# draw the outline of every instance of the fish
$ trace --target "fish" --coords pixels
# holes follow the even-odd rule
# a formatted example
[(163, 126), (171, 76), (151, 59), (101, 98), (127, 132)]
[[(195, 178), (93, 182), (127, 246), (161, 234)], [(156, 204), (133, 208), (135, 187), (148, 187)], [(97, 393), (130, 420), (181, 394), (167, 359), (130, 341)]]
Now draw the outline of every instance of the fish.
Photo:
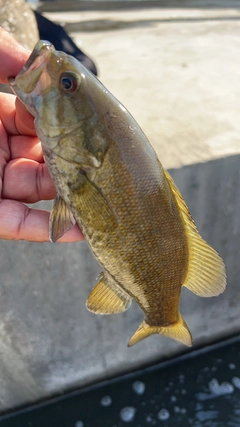
[(103, 270), (86, 303), (87, 309), (96, 314), (105, 315), (122, 313), (129, 308), (133, 298), (144, 312), (144, 319), (130, 339), (127, 346), (131, 346), (153, 334), (159, 334), (176, 340), (188, 346), (192, 345), (191, 333), (179, 310), (182, 286), (201, 297), (217, 296), (224, 291), (226, 284), (225, 264), (216, 251), (201, 238), (185, 202), (172, 178), (162, 165), (149, 141), (131, 114), (98, 79), (73, 57), (56, 50), (50, 42), (41, 40), (37, 44), (23, 68), (16, 77), (8, 79), (12, 89), (34, 117), (36, 132), (41, 142), (44, 158), (57, 191), (50, 216), (49, 232), (51, 241), (55, 242), (77, 221), (93, 253)]

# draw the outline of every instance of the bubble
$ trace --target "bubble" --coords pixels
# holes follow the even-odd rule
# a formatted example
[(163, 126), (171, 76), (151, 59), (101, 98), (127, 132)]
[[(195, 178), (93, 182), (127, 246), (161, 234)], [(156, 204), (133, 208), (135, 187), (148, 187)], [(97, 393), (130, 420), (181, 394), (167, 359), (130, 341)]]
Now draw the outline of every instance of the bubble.
[(79, 420), (80, 421), (76, 421), (75, 426), (76, 427), (84, 427), (84, 423), (83, 422)]
[(165, 420), (169, 419), (170, 415), (167, 409), (164, 408), (162, 409), (158, 412), (157, 416), (159, 420)]
[(240, 389), (240, 378), (238, 377), (233, 377), (232, 380), (233, 385), (237, 388)]
[(186, 395), (186, 393), (187, 393), (185, 389), (182, 389), (181, 392), (182, 395)]
[(136, 394), (140, 395), (144, 394), (145, 390), (145, 384), (141, 381), (135, 381), (132, 386), (133, 389)]
[(152, 416), (148, 415), (147, 417), (146, 415), (146, 422), (150, 423), (151, 421), (152, 423)]
[(177, 401), (177, 397), (173, 395), (173, 397), (172, 395), (170, 399), (171, 401), (172, 402), (176, 402)]
[(175, 414), (176, 413), (180, 413), (181, 410), (179, 406), (175, 406), (174, 409)]
[(100, 404), (105, 407), (107, 407), (111, 405), (112, 401), (111, 397), (109, 396), (105, 396), (100, 400)]
[(129, 422), (133, 421), (136, 411), (137, 410), (133, 407), (123, 407), (120, 412), (120, 416), (121, 420), (125, 422)]
[(187, 411), (186, 408), (182, 408), (180, 412), (183, 414), (186, 414)]
[(229, 363), (228, 367), (230, 367), (228, 368), (232, 370), (236, 369), (236, 365), (233, 363)]

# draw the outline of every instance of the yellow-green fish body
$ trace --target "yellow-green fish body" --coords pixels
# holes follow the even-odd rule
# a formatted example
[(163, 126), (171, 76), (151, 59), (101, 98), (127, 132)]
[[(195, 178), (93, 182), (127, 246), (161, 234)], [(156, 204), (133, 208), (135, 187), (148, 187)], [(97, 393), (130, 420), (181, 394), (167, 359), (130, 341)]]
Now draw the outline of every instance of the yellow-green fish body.
[(98, 314), (121, 313), (129, 307), (134, 298), (145, 313), (145, 319), (131, 339), (129, 346), (154, 333), (161, 333), (191, 346), (191, 335), (179, 311), (181, 289), (184, 285), (200, 296), (215, 296), (225, 289), (225, 270), (223, 262), (216, 252), (200, 237), (186, 205), (169, 174), (165, 171), (143, 132), (130, 114), (102, 84), (75, 59), (55, 50), (49, 43), (40, 41), (36, 46), (25, 67), (11, 83), (15, 92), (34, 115), (37, 134), (41, 140), (45, 159), (57, 190), (50, 221), (50, 237), (54, 242), (73, 225), (75, 219), (81, 228), (95, 256), (104, 269), (87, 302), (87, 308)]

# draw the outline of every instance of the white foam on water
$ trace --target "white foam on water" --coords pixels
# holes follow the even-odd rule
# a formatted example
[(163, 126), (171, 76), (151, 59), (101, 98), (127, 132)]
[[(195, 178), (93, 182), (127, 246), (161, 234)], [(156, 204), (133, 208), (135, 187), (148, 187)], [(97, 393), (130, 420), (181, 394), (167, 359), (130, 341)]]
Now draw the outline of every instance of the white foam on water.
[(196, 413), (196, 416), (199, 421), (204, 421), (213, 420), (213, 419), (218, 417), (218, 412), (216, 411), (201, 411)]
[(165, 420), (169, 419), (170, 415), (167, 409), (164, 408), (160, 410), (157, 415), (158, 419), (162, 421)]
[(132, 388), (136, 394), (140, 395), (144, 394), (146, 386), (145, 385), (142, 381), (135, 381), (132, 386)]
[(240, 378), (238, 377), (233, 377), (232, 380), (233, 385), (238, 389), (240, 389)]
[(234, 391), (234, 389), (233, 385), (227, 382), (223, 382), (222, 384), (219, 384), (217, 379), (212, 379), (209, 383), (209, 388), (212, 394), (217, 396), (221, 395), (230, 394)]
[(213, 399), (215, 396), (212, 394), (200, 392), (201, 393), (196, 394), (196, 397), (201, 401), (205, 401), (211, 399)]
[(111, 405), (112, 404), (112, 400), (110, 396), (106, 395), (108, 396), (104, 396), (100, 401), (100, 404), (105, 407), (107, 407)]
[(123, 407), (120, 412), (120, 416), (121, 420), (125, 422), (129, 422), (133, 421), (136, 411), (137, 410), (133, 407)]
[(83, 422), (79, 420), (80, 421), (76, 421), (75, 426), (76, 427), (84, 427), (84, 423)]

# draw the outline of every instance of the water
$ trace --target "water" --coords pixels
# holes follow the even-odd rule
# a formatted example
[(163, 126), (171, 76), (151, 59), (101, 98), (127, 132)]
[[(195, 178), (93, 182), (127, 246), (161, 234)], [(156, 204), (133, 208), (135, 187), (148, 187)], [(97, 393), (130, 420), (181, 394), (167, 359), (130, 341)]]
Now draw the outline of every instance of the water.
[(154, 426), (173, 427), (240, 427), (240, 335), (238, 340), (226, 346), (219, 346), (207, 353), (207, 352), (180, 358), (177, 362), (164, 364), (111, 381), (85, 390), (83, 389), (73, 395), (67, 395), (46, 404), (36, 405), (34, 410), (29, 409), (9, 416), (0, 416), (0, 427), (17, 427), (21, 426), (43, 427), (52, 427), (52, 418), (57, 427), (122, 427), (129, 425), (129, 427), (150, 427)]

